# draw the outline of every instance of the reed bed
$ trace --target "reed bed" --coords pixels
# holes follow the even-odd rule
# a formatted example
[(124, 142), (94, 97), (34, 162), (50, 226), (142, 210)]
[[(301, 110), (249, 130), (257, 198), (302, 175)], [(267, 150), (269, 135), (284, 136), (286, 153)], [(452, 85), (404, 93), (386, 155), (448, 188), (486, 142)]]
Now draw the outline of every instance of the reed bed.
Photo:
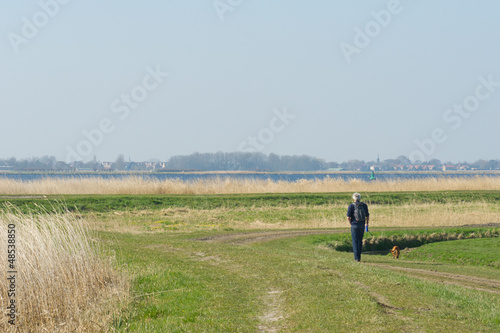
[(354, 191), (365, 192), (423, 191), (464, 190), (500, 190), (500, 177), (475, 176), (468, 178), (435, 178), (375, 181), (367, 181), (356, 179), (345, 180), (337, 178), (330, 178), (311, 180), (300, 180), (295, 182), (251, 179), (225, 178), (203, 179), (192, 181), (184, 181), (176, 179), (162, 180), (145, 179), (137, 176), (133, 176), (122, 179), (86, 178), (66, 179), (47, 179), (31, 181), (23, 181), (7, 179), (0, 179), (0, 193), (4, 195), (40, 195), (63, 194), (159, 194), (217, 194), (262, 193), (292, 193), (349, 192)]
[(2, 249), (0, 257), (0, 268), (4, 276), (9, 269), (7, 258), (8, 230), (15, 226), (16, 244), (16, 254), (15, 269), (17, 270), (15, 299), (17, 307), (17, 316), (14, 327), (8, 323), (7, 306), (9, 300), (6, 279), (3, 275), (0, 287), (0, 300), (2, 311), (0, 322), (0, 332), (100, 332), (107, 331), (111, 321), (127, 297), (127, 284), (125, 279), (113, 270), (111, 259), (103, 259), (102, 251), (95, 243), (91, 230), (73, 215), (65, 212), (55, 212), (48, 214), (25, 215), (10, 208), (5, 208), (0, 211), (0, 242)]

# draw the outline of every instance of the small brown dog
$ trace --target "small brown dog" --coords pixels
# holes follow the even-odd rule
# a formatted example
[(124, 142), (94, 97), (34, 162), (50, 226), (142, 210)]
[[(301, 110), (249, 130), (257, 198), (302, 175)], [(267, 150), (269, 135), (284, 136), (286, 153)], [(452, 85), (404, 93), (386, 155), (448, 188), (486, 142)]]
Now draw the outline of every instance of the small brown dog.
[(393, 256), (393, 258), (398, 259), (400, 254), (400, 248), (398, 246), (394, 246), (391, 250), (391, 252)]

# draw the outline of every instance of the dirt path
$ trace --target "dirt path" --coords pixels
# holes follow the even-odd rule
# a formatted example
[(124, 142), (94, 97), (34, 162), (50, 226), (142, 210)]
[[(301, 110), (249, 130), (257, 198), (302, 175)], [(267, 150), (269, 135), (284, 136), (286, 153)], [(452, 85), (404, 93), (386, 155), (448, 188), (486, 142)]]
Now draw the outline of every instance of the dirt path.
[[(500, 294), (500, 280), (477, 277), (452, 273), (440, 272), (428, 269), (400, 267), (392, 264), (384, 264), (364, 262), (360, 264), (398, 271), (404, 274), (439, 283), (454, 285), (474, 290), (487, 292), (493, 294)], [(201, 242), (231, 244), (238, 246), (261, 242), (268, 242), (273, 240), (311, 235), (343, 233), (350, 232), (346, 227), (341, 229), (317, 229), (289, 230), (249, 231), (215, 235), (191, 240)], [(287, 301), (280, 286), (275, 286), (268, 289), (260, 296), (263, 304), (258, 317), (259, 323), (255, 330), (260, 332), (278, 332), (283, 330), (289, 314), (285, 311)], [(360, 282), (353, 282), (375, 303), (379, 306), (381, 311), (404, 324), (413, 321), (406, 308), (395, 306), (386, 295), (379, 293), (371, 287)], [(340, 279), (346, 279), (343, 272), (322, 266), (316, 266), (320, 269), (328, 271), (328, 274)], [(206, 256), (200, 253), (196, 255), (203, 257), (197, 260), (209, 260), (215, 264), (223, 264), (227, 266), (227, 262), (221, 262), (217, 256)], [(395, 230), (388, 227), (386, 230)]]
[(447, 284), (457, 285), (476, 290), (486, 291), (487, 292), (496, 294), (500, 294), (500, 280), (495, 280), (451, 273), (433, 271), (424, 269), (419, 269), (372, 263), (365, 263), (365, 265), (375, 266), (388, 269), (401, 271), (415, 276)]
[[(496, 294), (500, 294), (500, 280), (495, 280), (470, 276), (429, 270), (423, 269), (419, 269), (380, 264), (370, 263), (363, 264), (389, 269), (396, 270), (407, 273), (411, 275), (446, 284), (455, 285)], [(349, 232), (344, 229), (323, 229), (311, 230), (308, 229), (304, 230), (280, 230), (253, 232), (248, 232), (219, 235), (195, 239), (197, 241), (224, 243), (239, 245), (249, 244), (257, 242), (265, 242), (278, 239), (309, 235), (322, 234), (342, 233)]]
[(48, 197), (45, 195), (0, 195), (0, 199), (45, 199)]
[(281, 305), (282, 301), (281, 296), (282, 291), (278, 290), (271, 290), (264, 296), (263, 300), (266, 307), (263, 315), (259, 317), (262, 324), (258, 326), (259, 332), (277, 332), (281, 330), (278, 324), (279, 320), (283, 319), (284, 316), (281, 310)]
[(320, 234), (343, 233), (350, 232), (349, 230), (341, 229), (322, 229), (312, 230), (306, 229), (308, 230), (276, 230), (270, 231), (250, 232), (230, 234), (218, 235), (200, 238), (194, 240), (200, 241), (224, 243), (239, 244), (237, 245), (259, 242), (271, 241), (277, 239), (308, 235)]

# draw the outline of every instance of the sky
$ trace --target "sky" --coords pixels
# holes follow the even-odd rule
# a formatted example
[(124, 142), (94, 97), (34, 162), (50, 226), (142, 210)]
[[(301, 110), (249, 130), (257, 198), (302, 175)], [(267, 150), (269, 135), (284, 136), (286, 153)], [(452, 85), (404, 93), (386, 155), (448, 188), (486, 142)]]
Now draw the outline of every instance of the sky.
[(38, 1), (0, 1), (0, 158), (29, 158), (49, 155), (65, 161), (84, 160), (114, 161), (120, 153), (134, 161), (165, 160), (172, 156), (192, 153), (250, 151), (283, 155), (310, 155), (330, 161), (389, 159), (404, 155), (413, 160), (428, 161), (435, 158), (453, 162), (500, 158), (498, 151), (500, 115), (500, 2), (492, 0), (478, 1), (430, 1), (403, 0), (365, 1), (163, 0), (138, 1), (124, 0), (42, 0)]

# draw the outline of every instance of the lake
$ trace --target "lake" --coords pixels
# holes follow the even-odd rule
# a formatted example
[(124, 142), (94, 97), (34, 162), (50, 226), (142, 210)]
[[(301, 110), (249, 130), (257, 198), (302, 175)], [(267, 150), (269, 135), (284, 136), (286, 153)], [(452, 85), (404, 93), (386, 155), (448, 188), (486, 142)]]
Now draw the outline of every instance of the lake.
[[(114, 179), (122, 179), (130, 177), (138, 177), (146, 179), (162, 180), (173, 179), (178, 179), (184, 181), (191, 181), (215, 179), (225, 179), (229, 178), (238, 179), (266, 180), (294, 182), (302, 179), (309, 180), (321, 180), (325, 178), (339, 178), (345, 180), (354, 179), (365, 180), (369, 180), (371, 174), (367, 173), (215, 173), (137, 173), (133, 174), (117, 173), (69, 173), (65, 174), (19, 173), (6, 173), (0, 174), (0, 178), (28, 181), (44, 179), (72, 179), (91, 178)], [(385, 172), (376, 174), (376, 180), (418, 179), (433, 178), (467, 178), (479, 176), (500, 177), (500, 173), (490, 172), (477, 172), (479, 173), (465, 172), (419, 173), (389, 173)]]

